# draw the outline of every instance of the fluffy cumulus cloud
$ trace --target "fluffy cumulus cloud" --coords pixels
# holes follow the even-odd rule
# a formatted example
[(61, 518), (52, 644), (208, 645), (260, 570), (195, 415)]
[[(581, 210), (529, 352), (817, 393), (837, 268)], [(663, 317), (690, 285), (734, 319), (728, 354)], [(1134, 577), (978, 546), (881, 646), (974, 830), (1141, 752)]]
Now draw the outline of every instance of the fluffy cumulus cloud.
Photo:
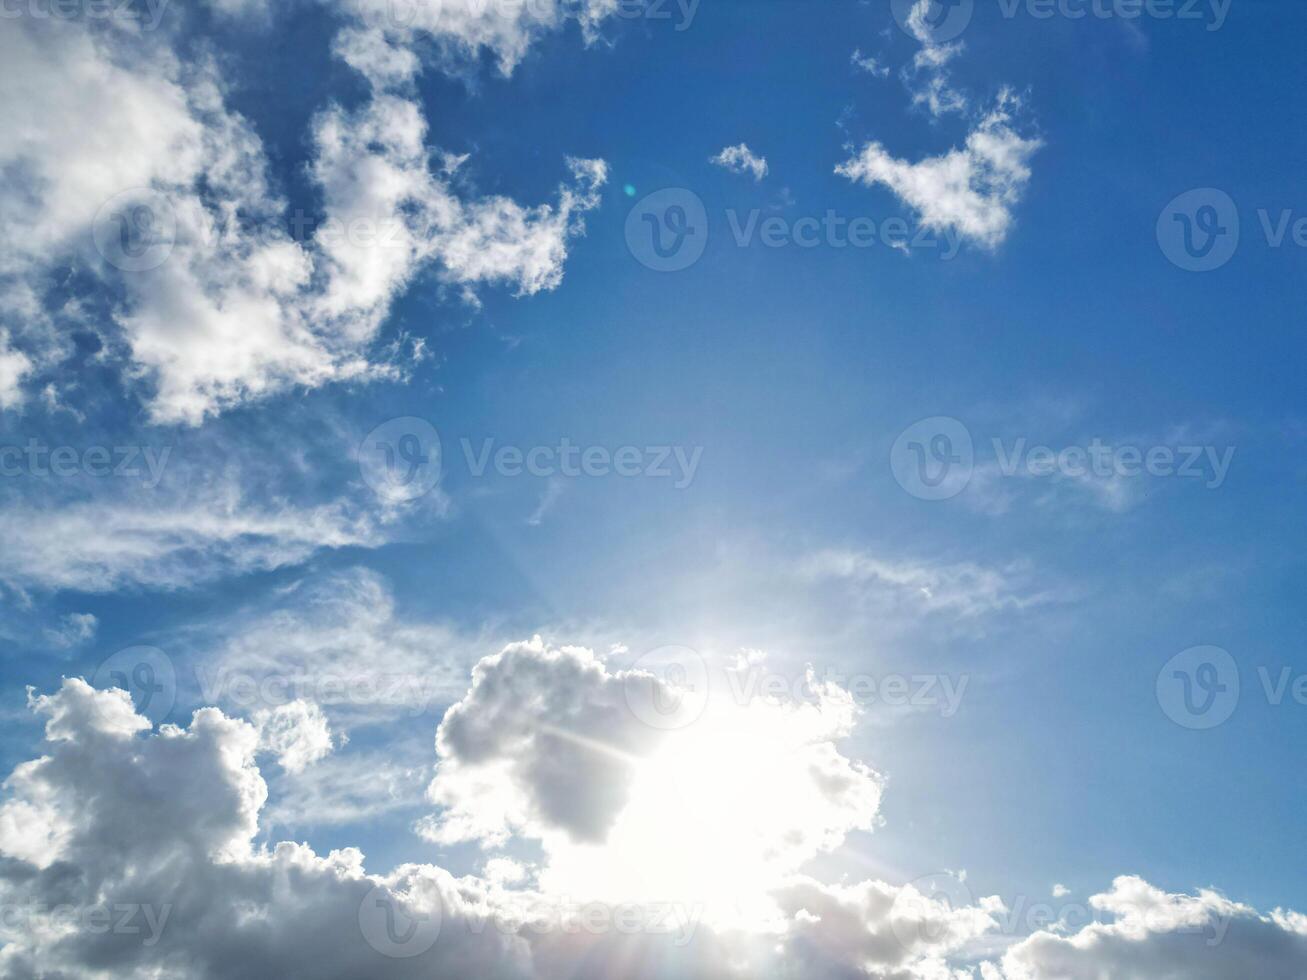
[[(919, 0), (910, 9), (904, 27), (922, 45), (902, 74), (915, 106), (924, 106), (935, 119), (955, 114), (969, 120), (969, 132), (963, 145), (941, 155), (912, 161), (896, 157), (879, 141), (866, 142), (860, 151), (835, 169), (838, 174), (867, 186), (883, 185), (917, 213), (923, 226), (938, 232), (953, 231), (982, 247), (993, 250), (1005, 240), (1013, 223), (1013, 209), (1019, 202), (1031, 177), (1030, 159), (1043, 143), (1037, 138), (1022, 135), (1017, 117), (1022, 113), (1022, 100), (1005, 86), (989, 109), (979, 109), (953, 84), (948, 66), (966, 50), (963, 42), (941, 43), (936, 37), (929, 18), (936, 12), (935, 0)], [(853, 64), (878, 75), (880, 64), (855, 52)]]
[[(9, 68), (0, 81), (0, 167), (6, 175), (0, 214), (10, 232), (0, 249), (0, 408), (20, 404), (25, 380), (64, 358), (68, 324), (98, 328), (126, 358), (127, 374), (142, 381), (153, 420), (194, 424), (230, 406), (295, 387), (398, 374), (404, 368), (393, 355), (373, 348), (392, 301), (428, 266), (471, 298), (479, 285), (507, 286), (522, 296), (558, 286), (570, 239), (582, 231), (581, 213), (596, 206), (607, 168), (599, 161), (566, 161), (570, 174), (555, 203), (526, 206), (501, 196), (464, 200), (429, 162), (428, 126), (407, 86), (421, 66), (414, 47), (421, 36), (468, 55), (489, 47), (508, 72), (540, 31), (557, 27), (568, 15), (560, 4), (414, 4), (413, 17), (399, 25), (394, 3), (344, 6), (352, 21), (337, 40), (335, 52), (371, 82), (374, 97), (352, 111), (328, 104), (313, 122), (311, 172), (322, 193), (323, 213), (312, 217), (313, 235), (298, 235), (270, 176), (261, 140), (247, 121), (227, 106), (224, 80), (212, 62), (178, 55), (172, 30), (136, 33), (55, 19), (21, 18), (0, 39), (0, 56)], [(54, 270), (71, 262), (101, 278), (111, 299), (111, 323), (97, 322), (62, 294)], [(579, 19), (591, 30), (607, 9), (598, 2), (584, 7)]]
[[(546, 856), (539, 875), (553, 889), (619, 901), (675, 898), (698, 902), (721, 921), (774, 913), (766, 895), (810, 859), (839, 846), (850, 832), (874, 828), (882, 789), (879, 775), (838, 752), (837, 743), (851, 732), (855, 710), (847, 694), (833, 685), (814, 684), (811, 702), (781, 703), (759, 697), (727, 697), (731, 678), (706, 668), (696, 681), (612, 668), (584, 648), (550, 648), (539, 639), (510, 646), (477, 666), (471, 692), (445, 715), (437, 739), (440, 761), (428, 796), (442, 809), (422, 826), (440, 843), (474, 839), (492, 847), (516, 836), (541, 840)], [(673, 723), (664, 722), (660, 706), (673, 708)], [(697, 700), (713, 687), (723, 696)]]
[(1006, 239), (1013, 222), (1013, 208), (1020, 200), (1031, 175), (1029, 160), (1042, 144), (1038, 139), (1021, 137), (1014, 127), (1014, 113), (1019, 110), (1019, 99), (1006, 91), (992, 110), (974, 127), (963, 145), (942, 155), (913, 162), (894, 157), (880, 142), (869, 142), (854, 157), (837, 167), (837, 173), (866, 186), (884, 185), (918, 213), (923, 226), (938, 231), (954, 230), (982, 247), (994, 249)]
[(312, 764), (328, 756), (334, 748), (330, 727), (320, 706), (305, 699), (297, 699), (275, 707), (260, 709), (253, 714), (252, 721), (259, 734), (260, 748), (275, 757), (279, 765), (288, 773), (299, 773)]
[(1208, 889), (1193, 895), (1167, 893), (1132, 875), (1117, 878), (1109, 892), (1092, 897), (1091, 906), (1111, 917), (1112, 921), (1090, 924), (1072, 936), (1040, 931), (1012, 948), (1003, 959), (1001, 972), (992, 969), (992, 977), (1010, 980), (1094, 980), (1107, 976), (1117, 980), (1227, 980), (1238, 976), (1283, 980), (1301, 977), (1307, 969), (1307, 916), (1278, 909), (1266, 915)]
[(635, 760), (649, 755), (657, 739), (658, 731), (641, 723), (626, 704), (625, 677), (613, 674), (584, 648), (549, 649), (538, 640), (514, 645), (477, 665), (470, 692), (447, 712), (437, 734), (442, 764), (429, 796), (446, 810), (442, 818), (427, 825), (433, 838), (445, 842), (478, 839), (501, 843), (516, 831), (540, 838), (554, 831), (580, 841), (603, 841), (630, 792)]
[[(29, 703), (46, 728), (42, 753), (10, 773), (0, 807), (0, 974), (17, 978), (419, 977), (452, 976), (546, 980), (563, 977), (814, 978), (821, 980), (1018, 980), (1299, 977), (1307, 966), (1307, 919), (1289, 911), (1263, 914), (1210, 891), (1169, 895), (1136, 878), (1122, 878), (1090, 903), (1103, 918), (1076, 931), (1043, 931), (1020, 939), (1002, 934), (1004, 904), (995, 897), (957, 901), (929, 886), (868, 881), (828, 884), (771, 860), (776, 851), (800, 858), (830, 846), (877, 811), (879, 779), (836, 753), (831, 743), (847, 730), (850, 708), (835, 689), (818, 690), (809, 705), (732, 705), (728, 718), (759, 709), (770, 744), (735, 743), (723, 754), (711, 706), (704, 714), (659, 713), (683, 727), (648, 726), (650, 707), (693, 704), (676, 683), (639, 670), (615, 671), (586, 651), (531, 642), (514, 645), (480, 663), (470, 691), (439, 732), (441, 763), (457, 762), (457, 781), (476, 768), (499, 770), (478, 800), (460, 795), (435, 822), (493, 848), (502, 828), (571, 840), (595, 851), (600, 863), (639, 864), (652, 876), (686, 846), (733, 890), (728, 897), (697, 891), (693, 880), (662, 877), (680, 886), (661, 901), (612, 899), (561, 850), (547, 848), (539, 862), (489, 854), (480, 874), (460, 876), (430, 864), (405, 864), (384, 875), (368, 873), (364, 854), (350, 847), (322, 855), (302, 844), (256, 844), (270, 789), (257, 764), (261, 752), (303, 742), (268, 733), (317, 728), (306, 705), (291, 722), (250, 724), (208, 707), (196, 712), (188, 725), (151, 727), (121, 690), (98, 691), (76, 678)], [(677, 811), (684, 810), (724, 855), (697, 852)], [(714, 809), (728, 813), (739, 843), (716, 835)], [(762, 888), (765, 909), (741, 904), (740, 888)], [(723, 917), (714, 902), (727, 897), (750, 916)], [(733, 770), (746, 771), (753, 795), (740, 800)], [(636, 840), (623, 840), (622, 825), (646, 819)], [(759, 880), (748, 873), (760, 861), (776, 874)], [(754, 771), (747, 749), (765, 753)]]
[(760, 181), (767, 176), (769, 169), (767, 161), (764, 157), (754, 154), (745, 142), (732, 146), (728, 146), (709, 161), (714, 164), (722, 167), (735, 174), (752, 175), (755, 181)]

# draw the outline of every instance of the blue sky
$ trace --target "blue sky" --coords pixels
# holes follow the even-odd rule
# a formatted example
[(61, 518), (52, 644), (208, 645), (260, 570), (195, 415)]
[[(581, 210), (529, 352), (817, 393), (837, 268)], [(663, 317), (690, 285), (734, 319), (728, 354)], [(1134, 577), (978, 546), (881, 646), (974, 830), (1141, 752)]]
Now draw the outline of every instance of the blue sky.
[[(395, 163), (369, 113), (411, 106), (427, 127), (402, 179), (427, 183), (395, 214), (416, 224), (453, 206), (481, 215), (385, 280), (365, 249), (339, 259), (361, 263), (329, 284), (321, 245), (310, 285), (262, 289), (246, 323), (234, 291), (224, 312), (250, 336), (270, 306), (318, 331), (332, 288), (380, 292), (293, 357), (269, 342), (217, 396), (206, 373), (233, 345), (188, 335), (187, 308), (151, 270), (134, 275), (91, 247), (99, 199), (52, 148), (130, 157), (131, 146), (38, 133), (15, 112), (0, 157), (16, 188), (0, 199), (18, 240), (0, 264), (0, 347), (25, 365), (0, 393), (4, 446), (131, 447), (168, 455), (160, 479), (47, 475), (22, 461), (0, 481), (6, 538), (0, 572), (4, 769), (41, 755), (42, 726), (26, 703), (139, 644), (163, 650), (177, 679), (172, 724), (210, 702), (258, 727), (269, 797), (252, 846), (295, 839), (317, 852), (358, 846), (375, 876), (412, 861), (484, 876), (485, 842), (414, 830), (443, 812), (428, 797), (437, 724), (456, 701), (472, 716), (471, 665), (515, 640), (590, 647), (613, 672), (672, 644), (718, 667), (758, 650), (777, 677), (904, 678), (961, 690), (955, 709), (869, 705), (838, 750), (884, 779), (873, 828), (856, 826), (802, 869), (833, 884), (873, 877), (894, 885), (961, 868), (974, 895), (1040, 896), (1060, 882), (1081, 902), (1134, 874), (1174, 897), (1208, 888), (1255, 909), (1306, 908), (1297, 770), (1307, 714), (1292, 692), (1304, 660), (1302, 315), (1302, 161), (1307, 151), (1299, 5), (1260, 0), (1191, 4), (1182, 18), (1124, 17), (1106, 1), (1078, 20), (1041, 4), (976, 3), (957, 37), (934, 37), (906, 17), (914, 4), (705, 0), (692, 11), (511, 25), (498, 43), (450, 23), (408, 35), (346, 3), (274, 5), (266, 16), (233, 3), (167, 11), (161, 30), (118, 38), (101, 24), (19, 15), (3, 31), (31, 34), (62, 79), (83, 30), (105, 62), (186, 92), (193, 120), (236, 157), (233, 118), (256, 140), (268, 188), (203, 163), (179, 177), (175, 161), (140, 166), (181, 216), (243, 193), (239, 221), (303, 210), (312, 226), (370, 179), (322, 181), (324, 115), (342, 113), (348, 153)], [(321, 681), (329, 656), (432, 686), (421, 706), (310, 705), (330, 749), (301, 768), (281, 757), (262, 703), (207, 698), (195, 670), (300, 664)], [(1229, 651), (1242, 689), (1227, 721), (1194, 731), (1168, 661), (1200, 645)], [(474, 472), (477, 452), (559, 447), (632, 449), (633, 476)], [(366, 438), (387, 422), (389, 444), (414, 431), (440, 482), (414, 500), (377, 491)], [(1012, 453), (1094, 445), (1162, 452), (1150, 473), (1033, 475)], [(641, 208), (657, 202), (703, 205), (690, 243), (704, 254), (679, 272), (647, 268)], [(1208, 272), (1179, 267), (1174, 201), (1198, 188), (1180, 207), (1193, 222), (1240, 226), (1234, 254)], [(423, 66), (400, 80), (332, 54), (359, 23)], [(177, 250), (162, 271), (190, 262), (209, 289), (251, 290), (270, 256), (230, 273), (210, 255)], [(911, 245), (854, 247), (815, 229), (826, 218), (901, 224)], [(974, 447), (939, 499), (923, 499), (912, 468), (958, 451), (960, 430)], [(520, 826), (506, 852), (546, 876), (551, 837)], [(950, 159), (971, 199), (923, 162), (984, 143), (999, 149)], [(724, 148), (744, 144), (766, 175), (712, 162)], [(748, 221), (773, 222), (784, 244), (736, 240)], [(217, 108), (164, 50), (185, 66), (209, 65)], [(925, 101), (932, 82), (962, 102), (954, 111)], [(1263, 690), (1288, 667), (1289, 688), (1277, 706)], [(606, 161), (601, 187), (569, 159)], [(76, 115), (55, 99), (45, 114), (52, 129)], [(16, 68), (3, 101), (26, 97)], [(881, 177), (852, 180), (857, 159)], [(810, 247), (790, 236), (806, 220)]]

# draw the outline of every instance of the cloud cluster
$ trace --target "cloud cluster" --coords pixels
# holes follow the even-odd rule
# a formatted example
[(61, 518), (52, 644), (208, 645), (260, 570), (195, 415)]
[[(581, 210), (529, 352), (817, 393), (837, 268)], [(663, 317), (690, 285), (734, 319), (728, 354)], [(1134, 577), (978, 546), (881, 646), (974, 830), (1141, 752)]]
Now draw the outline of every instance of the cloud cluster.
[[(254, 845), (269, 789), (255, 762), (265, 743), (255, 726), (206, 707), (187, 726), (151, 727), (121, 691), (99, 691), (71, 678), (56, 693), (31, 697), (31, 709), (46, 722), (43, 754), (11, 773), (0, 809), (0, 973), (8, 977), (211, 979), (243, 976), (412, 978), (451, 975), (541, 980), (565, 977), (734, 977), (908, 980), (1025, 980), (1264, 977), (1287, 980), (1307, 969), (1307, 919), (1290, 911), (1263, 914), (1211, 891), (1171, 895), (1129, 876), (1089, 901), (1108, 921), (1016, 937), (1000, 935), (1003, 903), (994, 897), (958, 903), (928, 887), (871, 881), (826, 884), (810, 876), (788, 875), (766, 886), (771, 914), (723, 924), (692, 892), (677, 896), (655, 923), (653, 903), (583, 904), (585, 892), (558, 888), (543, 870), (500, 858), (487, 862), (484, 874), (458, 877), (435, 865), (408, 864), (384, 876), (366, 873), (364, 854), (350, 847), (322, 856), (303, 844)], [(485, 660), (456, 720), (440, 739), (464, 760), (535, 746), (549, 704), (564, 712), (556, 721), (560, 731), (616, 719), (615, 675), (582, 651), (549, 648), (533, 640)], [(517, 772), (508, 783), (542, 821), (589, 832), (594, 824), (577, 811), (611, 812), (611, 802), (585, 781), (608, 769), (596, 751), (551, 742), (582, 775), (548, 767), (558, 786), (579, 787), (585, 803), (566, 807), (536, 773)], [(846, 796), (865, 775), (823, 764), (808, 791), (828, 801)], [(708, 781), (673, 804), (711, 822)], [(786, 783), (786, 759), (770, 755), (772, 803), (799, 789)], [(683, 828), (674, 823), (646, 829), (645, 845), (665, 857), (657, 833), (684, 847)], [(814, 717), (770, 716), (767, 726), (793, 726), (821, 744)], [(730, 766), (748, 762), (708, 753), (712, 777), (733, 792)], [(997, 939), (1010, 945), (997, 961), (977, 951)], [(750, 838), (749, 810), (731, 814), (738, 833)], [(581, 685), (573, 698), (561, 689), (568, 679)], [(502, 801), (487, 797), (483, 806), (495, 812)], [(627, 784), (638, 802), (638, 778)], [(512, 728), (502, 741), (493, 728)]]
[(905, 25), (909, 33), (921, 44), (921, 48), (914, 57), (911, 69), (905, 72), (905, 77), (912, 91), (914, 105), (925, 105), (936, 118), (950, 113), (964, 113), (968, 108), (967, 97), (952, 87), (947, 65), (964, 51), (964, 42), (942, 43), (937, 39), (928, 19), (935, 7), (935, 0), (918, 0), (911, 9)]
[(1104, 976), (1118, 980), (1227, 980), (1236, 976), (1286, 980), (1303, 976), (1307, 966), (1307, 916), (1279, 909), (1265, 915), (1244, 904), (1233, 902), (1211, 889), (1192, 895), (1167, 893), (1132, 875), (1114, 880), (1111, 891), (1091, 897), (1090, 906), (1113, 917), (1113, 922), (1093, 923), (1070, 936), (1041, 931), (1016, 945), (1004, 957), (1001, 971), (991, 966), (983, 980), (1095, 980)]
[[(870, 141), (836, 169), (836, 173), (869, 187), (883, 185), (917, 213), (923, 226), (938, 233), (953, 230), (985, 249), (995, 249), (1006, 239), (1013, 221), (1012, 210), (1021, 199), (1031, 176), (1029, 160), (1043, 144), (1039, 139), (1020, 135), (1017, 119), (1023, 102), (1010, 88), (1003, 87), (993, 105), (981, 114), (973, 113), (971, 101), (953, 86), (948, 67), (964, 50), (963, 42), (941, 43), (935, 36), (928, 18), (937, 9), (933, 0), (919, 0), (911, 8), (904, 26), (921, 46), (903, 77), (912, 95), (913, 105), (924, 105), (935, 120), (951, 114), (974, 117), (964, 144), (938, 156), (911, 161), (894, 156), (881, 141)], [(876, 62), (862, 60), (860, 52), (855, 52), (854, 64), (876, 74)]]
[[(81, 23), (21, 17), (0, 40), (0, 56), (9, 68), (0, 81), (0, 167), (7, 175), (0, 210), (9, 233), (0, 248), (0, 409), (21, 403), (24, 383), (67, 356), (66, 326), (96, 329), (124, 356), (128, 375), (141, 379), (152, 420), (195, 425), (224, 409), (295, 387), (399, 374), (405, 367), (373, 346), (393, 302), (427, 266), (472, 299), (478, 285), (508, 286), (522, 296), (555, 287), (582, 213), (596, 206), (607, 168), (599, 161), (568, 161), (571, 174), (554, 203), (528, 207), (501, 196), (465, 200), (429, 162), (428, 125), (407, 87), (421, 65), (412, 43), (421, 31), (465, 52), (493, 49), (504, 72), (512, 69), (536, 34), (565, 20), (562, 4), (415, 4), (414, 22), (399, 29), (369, 26), (369, 18), (393, 24), (395, 3), (343, 5), (364, 25), (344, 29), (336, 53), (370, 80), (374, 96), (355, 110), (329, 105), (313, 120), (311, 172), (323, 199), (310, 236), (298, 236), (270, 177), (263, 145), (248, 121), (228, 107), (224, 81), (214, 62), (179, 56), (173, 30), (144, 35)], [(109, 323), (70, 298), (51, 274), (63, 262), (95, 274), (111, 310)], [(580, 18), (593, 25), (606, 5), (590, 4)]]

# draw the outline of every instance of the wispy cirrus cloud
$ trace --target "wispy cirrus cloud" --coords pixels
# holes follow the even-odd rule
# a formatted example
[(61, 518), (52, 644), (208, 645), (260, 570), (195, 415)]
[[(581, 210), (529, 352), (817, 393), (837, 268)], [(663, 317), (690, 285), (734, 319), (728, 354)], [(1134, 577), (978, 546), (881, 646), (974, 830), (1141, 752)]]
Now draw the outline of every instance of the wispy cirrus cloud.
[(301, 508), (288, 504), (248, 504), (233, 486), (225, 490), (207, 491), (164, 503), (148, 500), (87, 501), (50, 508), (33, 503), (0, 509), (0, 530), (7, 544), (0, 556), (0, 582), (19, 591), (75, 591), (99, 593), (136, 589), (180, 590), (227, 575), (265, 571), (301, 563), (323, 549), (376, 546), (384, 539), (372, 516), (343, 501)]
[(982, 565), (971, 562), (937, 563), (890, 560), (867, 550), (845, 549), (827, 549), (810, 554), (800, 560), (797, 567), (803, 577), (812, 581), (845, 582), (868, 602), (890, 608), (914, 608), (923, 612), (943, 614), (966, 620), (1004, 612), (1018, 612), (1057, 601), (1059, 592), (1034, 585), (1030, 568), (1019, 563), (1000, 567)]

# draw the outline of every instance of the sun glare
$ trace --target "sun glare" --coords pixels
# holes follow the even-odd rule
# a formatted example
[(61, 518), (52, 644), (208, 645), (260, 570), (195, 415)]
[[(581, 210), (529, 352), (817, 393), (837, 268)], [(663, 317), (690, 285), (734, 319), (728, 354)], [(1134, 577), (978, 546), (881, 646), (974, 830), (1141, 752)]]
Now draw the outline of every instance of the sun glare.
[(715, 705), (695, 725), (670, 735), (655, 754), (639, 762), (627, 804), (603, 846), (552, 845), (548, 887), (566, 894), (585, 893), (613, 901), (675, 902), (696, 908), (704, 919), (722, 927), (760, 927), (776, 914), (769, 893), (786, 875), (791, 874), (820, 847), (832, 818), (830, 801), (822, 795), (814, 774), (828, 759), (808, 735), (807, 720), (792, 708), (760, 704), (747, 708)]

